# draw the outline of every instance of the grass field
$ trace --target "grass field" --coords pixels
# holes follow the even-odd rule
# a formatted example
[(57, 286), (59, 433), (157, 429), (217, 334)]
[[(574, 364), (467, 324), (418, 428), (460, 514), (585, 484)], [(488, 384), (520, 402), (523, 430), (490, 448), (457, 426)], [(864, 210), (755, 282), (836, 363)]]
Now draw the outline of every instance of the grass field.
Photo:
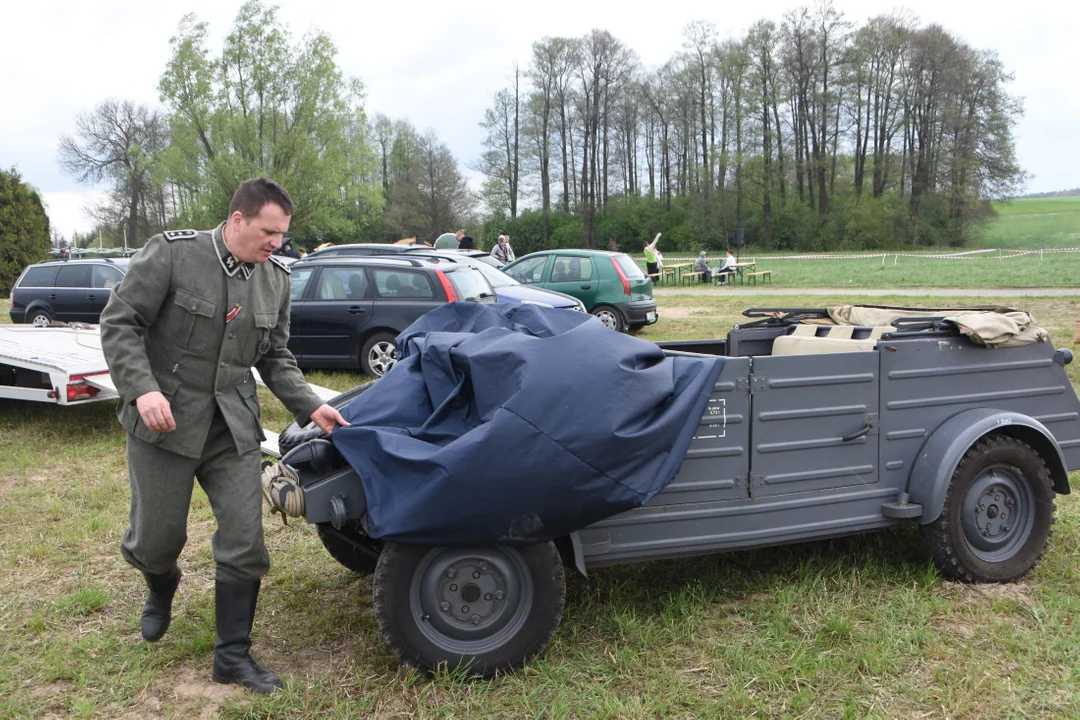
[(1080, 247), (1080, 196), (1032, 199), (1020, 199), (994, 205), (999, 217), (988, 226), (980, 246), (992, 248), (1042, 249), (1061, 247)]
[[(301, 522), (264, 521), (274, 568), (266, 580), (255, 631), (255, 655), (288, 678), (288, 692), (267, 699), (208, 682), (213, 642), (212, 514), (202, 491), (195, 490), (176, 618), (167, 636), (154, 646), (140, 641), (137, 619), (144, 592), (141, 579), (117, 554), (128, 503), (123, 437), (107, 402), (67, 409), (27, 403), (0, 403), (0, 427), (6, 450), (0, 458), (0, 653), (0, 717), (45, 717), (416, 718), (995, 717), (1077, 717), (1080, 713), (1080, 604), (1080, 511), (1072, 496), (1059, 498), (1057, 527), (1045, 559), (1023, 582), (999, 586), (968, 586), (943, 580), (920, 551), (914, 526), (843, 540), (597, 570), (587, 579), (569, 575), (567, 611), (553, 642), (538, 660), (518, 673), (482, 682), (447, 676), (428, 678), (398, 665), (378, 634), (372, 613), (370, 580), (348, 573), (323, 551), (312, 528)], [(650, 340), (722, 336), (747, 304), (745, 297), (663, 297), (660, 322), (642, 334)], [(1080, 314), (1078, 298), (973, 299), (967, 304), (1009, 302), (1034, 312), (1061, 346), (1072, 348), (1072, 320)], [(828, 305), (858, 301), (854, 294), (832, 297), (754, 297), (753, 305)], [(343, 389), (360, 379), (351, 373), (313, 373), (311, 381)], [(279, 430), (289, 419), (275, 399), (264, 397), (266, 426)], [(935, 298), (875, 298), (876, 304), (933, 305)], [(1080, 361), (1068, 367), (1075, 384)]]

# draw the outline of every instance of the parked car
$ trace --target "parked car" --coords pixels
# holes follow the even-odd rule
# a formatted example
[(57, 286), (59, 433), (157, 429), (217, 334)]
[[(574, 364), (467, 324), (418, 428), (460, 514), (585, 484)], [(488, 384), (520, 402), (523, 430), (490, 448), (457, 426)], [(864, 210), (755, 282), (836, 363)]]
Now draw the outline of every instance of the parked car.
[(438, 258), (404, 257), (400, 255), (375, 257), (318, 256), (314, 253), (291, 265), (291, 321), (289, 347), (301, 367), (330, 368), (358, 368), (367, 375), (378, 377), (388, 371), (396, 358), (394, 338), (427, 311), (445, 303), (455, 301), (496, 302), (495, 292), (481, 272), (470, 266)]
[(466, 250), (456, 250), (434, 251), (422, 248), (411, 248), (409, 255), (432, 255), (449, 258), (476, 268), (482, 273), (495, 290), (499, 302), (519, 302), (540, 304), (557, 308), (586, 312), (584, 304), (575, 297), (566, 293), (525, 285), (499, 269), (498, 264), (489, 254), (482, 251)]
[[(1046, 339), (1012, 347), (986, 348), (930, 309), (911, 324), (892, 319), (892, 326), (827, 326), (827, 310), (763, 308), (743, 313), (753, 320), (734, 327), (724, 339), (662, 343), (665, 353), (721, 355), (726, 359), (677, 477), (645, 505), (599, 521), (552, 542), (523, 546), (459, 547), (408, 545), (367, 536), (365, 485), (316, 426), (286, 428), (279, 438), (284, 463), (294, 469), (304, 501), (297, 504), (334, 558), (355, 572), (372, 574), (374, 616), (396, 655), (407, 664), (492, 675), (521, 665), (542, 649), (559, 624), (565, 595), (564, 564), (584, 574), (588, 568), (834, 538), (912, 523), (919, 524), (930, 555), (944, 576), (967, 582), (1012, 582), (1031, 570), (1045, 551), (1054, 519), (1055, 495), (1070, 493), (1069, 472), (1080, 468), (1080, 403), (1065, 368), (1074, 355)], [(329, 401), (340, 409), (372, 386), (368, 383)], [(580, 359), (567, 357), (567, 374)], [(536, 448), (515, 447), (514, 453), (536, 452)]]
[(633, 332), (658, 321), (657, 306), (652, 294), (652, 282), (635, 262), (627, 254), (605, 251), (567, 249), (542, 251), (526, 255), (503, 267), (502, 271), (521, 283), (569, 294), (581, 300), (587, 311), (614, 330)]
[(45, 261), (27, 267), (17, 280), (11, 294), (10, 316), (13, 323), (27, 323), (46, 328), (52, 321), (98, 323), (102, 312), (111, 295), (111, 288), (122, 280), (127, 271), (129, 260), (121, 258), (95, 258), (97, 259)]

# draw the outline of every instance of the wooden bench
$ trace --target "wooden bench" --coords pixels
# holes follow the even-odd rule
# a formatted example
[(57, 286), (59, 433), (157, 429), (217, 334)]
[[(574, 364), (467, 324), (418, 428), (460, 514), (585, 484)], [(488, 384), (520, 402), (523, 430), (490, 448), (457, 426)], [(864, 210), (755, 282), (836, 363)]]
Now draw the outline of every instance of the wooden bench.
[(771, 270), (765, 270), (745, 274), (745, 277), (754, 279), (754, 284), (756, 285), (758, 277), (761, 277), (763, 282), (768, 281), (771, 283)]
[(682, 273), (681, 278), (681, 282), (688, 285), (695, 281), (700, 282), (700, 279), (703, 274), (701, 271), (695, 271), (693, 272), (688, 272)]
[(651, 274), (647, 274), (647, 277), (651, 279), (654, 285), (660, 285), (660, 273), (653, 273)]

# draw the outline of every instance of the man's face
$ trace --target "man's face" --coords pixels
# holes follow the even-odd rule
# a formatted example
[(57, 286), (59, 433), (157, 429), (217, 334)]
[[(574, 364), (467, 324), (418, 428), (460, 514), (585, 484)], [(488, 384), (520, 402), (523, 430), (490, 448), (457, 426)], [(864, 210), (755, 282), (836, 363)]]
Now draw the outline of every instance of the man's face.
[(460, 242), (461, 241), (463, 237), (463, 233), (461, 231), (457, 231), (455, 235), (456, 235), (456, 239)]
[(281, 247), (284, 235), (288, 229), (291, 216), (286, 214), (280, 206), (275, 203), (266, 203), (257, 214), (250, 218), (245, 218), (241, 212), (237, 211), (230, 216), (227, 224), (229, 228), (228, 245), (231, 252), (243, 262), (258, 263), (266, 263), (274, 251)]

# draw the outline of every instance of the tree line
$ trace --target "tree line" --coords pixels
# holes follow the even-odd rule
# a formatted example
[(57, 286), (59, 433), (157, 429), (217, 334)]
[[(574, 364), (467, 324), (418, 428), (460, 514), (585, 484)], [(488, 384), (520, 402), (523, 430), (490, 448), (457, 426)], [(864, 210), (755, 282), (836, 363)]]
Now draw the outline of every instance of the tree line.
[(535, 246), (578, 244), (588, 247), (636, 249), (656, 231), (665, 231), (665, 242), (680, 249), (724, 247), (736, 227), (745, 228), (747, 240), (763, 249), (852, 249), (966, 244), (991, 212), (989, 201), (1011, 196), (1026, 178), (1015, 157), (1013, 129), (1023, 110), (1020, 101), (1005, 91), (1010, 77), (994, 52), (974, 49), (938, 25), (921, 25), (903, 11), (877, 17), (856, 28), (828, 1), (788, 11), (779, 22), (762, 18), (740, 37), (722, 40), (714, 24), (698, 21), (685, 26), (683, 47), (659, 68), (645, 69), (635, 51), (603, 29), (577, 38), (547, 37), (535, 42), (526, 68), (514, 67), (510, 85), (496, 94), (482, 121), (485, 151), (478, 167), (487, 176), (483, 196), (490, 221), (513, 226)]
[(181, 21), (159, 82), (160, 108), (111, 99), (77, 118), (75, 133), (60, 140), (59, 162), (75, 177), (112, 188), (93, 213), (113, 244), (138, 242), (165, 227), (211, 227), (224, 218), (231, 192), (244, 178), (266, 173), (285, 184), (297, 200), (291, 233), (301, 245), (435, 236), (466, 224), (479, 226), (478, 239), (509, 231), (519, 252), (555, 246), (639, 249), (642, 241), (662, 231), (664, 249), (723, 248), (736, 227), (745, 228), (747, 241), (763, 249), (827, 250), (967, 243), (990, 213), (989, 201), (1013, 194), (1025, 178), (1016, 161), (1012, 132), (1022, 105), (1005, 91), (1010, 78), (993, 52), (973, 49), (938, 25), (923, 26), (903, 12), (880, 16), (857, 28), (827, 1), (790, 11), (778, 22), (761, 19), (739, 38), (721, 39), (715, 25), (700, 20), (686, 25), (682, 49), (659, 68), (644, 68), (635, 51), (600, 28), (578, 38), (540, 38), (524, 68), (514, 64), (509, 86), (497, 93), (482, 118), (483, 154), (471, 165), (486, 177), (478, 197), (468, 189), (456, 159), (433, 131), (421, 133), (406, 120), (367, 114), (362, 82), (341, 72), (330, 36), (314, 31), (296, 40), (278, 18), (276, 8), (251, 0), (242, 6), (219, 52), (210, 51), (208, 26), (190, 14)]

